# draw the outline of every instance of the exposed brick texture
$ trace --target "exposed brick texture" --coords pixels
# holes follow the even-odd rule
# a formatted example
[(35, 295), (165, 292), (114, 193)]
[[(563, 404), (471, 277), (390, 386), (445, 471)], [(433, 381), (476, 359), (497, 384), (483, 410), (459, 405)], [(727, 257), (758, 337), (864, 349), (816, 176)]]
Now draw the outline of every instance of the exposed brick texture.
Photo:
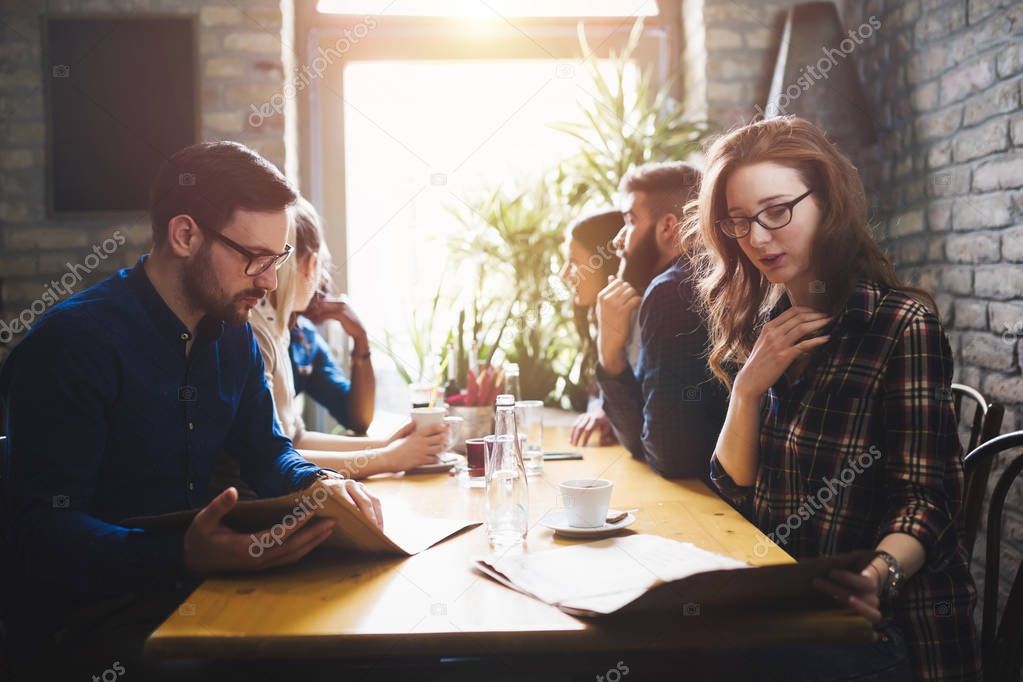
[[(126, 238), (113, 254), (105, 255), (98, 267), (71, 288), (80, 291), (117, 268), (132, 264), (149, 246), (149, 226), (145, 218), (48, 218), (45, 213), (44, 190), (45, 139), (40, 17), (44, 7), (52, 14), (71, 13), (171, 13), (198, 16), (201, 139), (234, 139), (250, 145), (280, 167), (284, 168), (283, 113), (252, 124), (248, 118), (252, 105), (259, 107), (284, 89), (281, 4), (275, 0), (258, 0), (220, 5), (202, 3), (197, 0), (62, 0), (47, 2), (21, 2), (5, 8), (0, 25), (0, 253), (0, 319), (8, 322), (22, 313), (73, 266), (83, 264), (94, 248), (119, 231)], [(9, 348), (0, 343), (0, 363)]]

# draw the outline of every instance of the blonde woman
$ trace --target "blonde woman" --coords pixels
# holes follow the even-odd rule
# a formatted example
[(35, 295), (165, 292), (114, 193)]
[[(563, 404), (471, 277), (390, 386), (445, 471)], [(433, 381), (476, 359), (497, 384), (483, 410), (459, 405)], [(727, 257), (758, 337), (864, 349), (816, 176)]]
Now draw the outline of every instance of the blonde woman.
[(761, 679), (776, 664), (789, 679), (905, 679), (970, 680), (979, 677), (978, 644), (972, 618), (976, 594), (963, 541), (961, 448), (949, 389), (953, 371), (951, 351), (930, 295), (903, 283), (870, 234), (864, 189), (856, 169), (815, 126), (800, 118), (779, 118), (751, 124), (719, 138), (709, 149), (696, 218), (686, 237), (698, 237), (705, 251), (700, 283), (710, 323), (710, 368), (731, 393), (726, 418), (711, 460), (711, 479), (737, 506), (751, 505), (753, 520), (764, 533), (798, 559), (868, 549), (879, 553), (860, 573), (837, 571), (816, 587), (877, 625), (877, 643), (818, 649), (813, 656), (782, 655), (754, 662)]
[(252, 310), (251, 323), (264, 360), (266, 379), (272, 390), (277, 415), (283, 430), (303, 456), (320, 466), (334, 469), (351, 478), (363, 478), (377, 473), (402, 471), (438, 461), (436, 456), (444, 450), (447, 439), (447, 427), (437, 425), (418, 430), (410, 422), (384, 441), (307, 431), (299, 411), (289, 350), (296, 315), (308, 307), (322, 280), (328, 253), (324, 245), (321, 225), (315, 209), (303, 197), (292, 207), (288, 241), (295, 245), (293, 256), (278, 270), (278, 287)]

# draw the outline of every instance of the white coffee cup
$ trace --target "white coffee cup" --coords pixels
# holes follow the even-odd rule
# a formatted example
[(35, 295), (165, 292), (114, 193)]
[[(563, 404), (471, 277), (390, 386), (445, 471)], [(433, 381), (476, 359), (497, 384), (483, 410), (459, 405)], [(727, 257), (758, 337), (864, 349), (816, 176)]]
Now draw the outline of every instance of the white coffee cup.
[(440, 424), (444, 422), (444, 418), (447, 410), (443, 407), (419, 407), (411, 409), (410, 414), (410, 418), (416, 425), (417, 429), (436, 424)]
[(410, 418), (415, 424), (417, 430), (423, 428), (436, 424), (446, 423), (449, 428), (449, 436), (446, 448), (451, 449), (456, 443), (460, 435), (464, 418), (456, 416), (446, 416), (446, 409), (442, 407), (421, 407), (419, 408), (413, 408), (410, 412)]
[(606, 521), (613, 485), (612, 481), (604, 479), (574, 479), (559, 483), (559, 488), (563, 505), (568, 522), (570, 526), (580, 528), (595, 528), (603, 526)]

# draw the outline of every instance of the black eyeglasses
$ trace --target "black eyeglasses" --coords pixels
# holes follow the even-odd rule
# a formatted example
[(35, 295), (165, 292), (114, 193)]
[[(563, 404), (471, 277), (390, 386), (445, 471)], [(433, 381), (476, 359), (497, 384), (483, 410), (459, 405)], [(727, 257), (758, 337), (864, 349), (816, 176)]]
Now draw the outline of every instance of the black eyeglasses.
[(783, 228), (791, 222), (794, 208), (798, 203), (811, 194), (813, 190), (811, 189), (791, 201), (766, 207), (752, 217), (729, 217), (718, 219), (715, 224), (725, 235), (734, 239), (744, 238), (751, 230), (753, 221), (755, 221), (766, 229), (775, 230)]
[(249, 259), (245, 271), (246, 276), (255, 277), (265, 272), (272, 267), (279, 269), (290, 256), (293, 250), (293, 246), (285, 243), (285, 250), (281, 253), (262, 254), (253, 252), (237, 243), (219, 232), (207, 229), (196, 223), (203, 231)]

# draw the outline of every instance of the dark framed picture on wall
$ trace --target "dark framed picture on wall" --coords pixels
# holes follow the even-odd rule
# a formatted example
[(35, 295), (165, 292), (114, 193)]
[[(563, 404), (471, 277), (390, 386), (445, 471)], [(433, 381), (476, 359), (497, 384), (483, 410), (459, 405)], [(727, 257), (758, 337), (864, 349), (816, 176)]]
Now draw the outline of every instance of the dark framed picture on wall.
[(200, 129), (195, 15), (49, 15), (42, 16), (43, 80), (45, 84), (47, 213), (51, 216), (88, 215), (145, 211), (148, 205), (148, 190), (161, 162), (173, 152), (197, 141)]

